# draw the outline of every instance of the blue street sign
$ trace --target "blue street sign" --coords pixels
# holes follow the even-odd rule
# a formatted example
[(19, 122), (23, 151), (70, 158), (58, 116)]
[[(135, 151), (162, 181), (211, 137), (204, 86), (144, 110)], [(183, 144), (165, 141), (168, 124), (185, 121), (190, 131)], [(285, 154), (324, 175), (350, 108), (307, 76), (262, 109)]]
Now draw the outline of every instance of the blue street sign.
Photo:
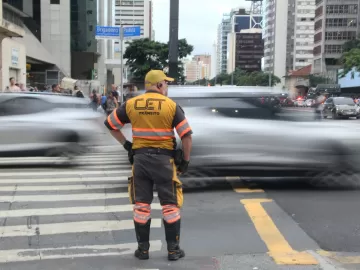
[(96, 26), (95, 38), (98, 39), (119, 39), (120, 37), (120, 27), (102, 26)]
[(135, 37), (139, 37), (141, 34), (141, 30), (140, 26), (132, 26), (130, 27), (123, 27), (123, 36), (124, 38)]

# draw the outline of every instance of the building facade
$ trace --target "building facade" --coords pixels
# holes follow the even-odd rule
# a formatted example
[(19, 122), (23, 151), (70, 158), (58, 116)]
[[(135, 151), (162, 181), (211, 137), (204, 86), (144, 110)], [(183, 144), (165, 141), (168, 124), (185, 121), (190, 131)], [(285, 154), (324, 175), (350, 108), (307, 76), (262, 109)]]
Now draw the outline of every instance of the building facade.
[(264, 46), (262, 36), (262, 29), (249, 29), (247, 30), (242, 30), (236, 34), (236, 40), (235, 63), (235, 67), (247, 72), (261, 71), (261, 61), (264, 55)]
[(6, 1), (0, 1), (0, 54), (0, 83), (1, 91), (6, 91), (6, 87), (9, 86), (9, 78), (14, 77), (17, 82), (20, 83), (26, 84), (26, 46), (14, 38), (23, 38), (25, 34), (25, 27), (22, 20), (21, 12), (16, 8), (15, 8)]
[(204, 79), (209, 80), (211, 79), (211, 55), (196, 55), (190, 60), (185, 60), (184, 63), (184, 68), (185, 80), (188, 82), (195, 82), (195, 81)]
[(273, 74), (281, 79), (284, 86), (284, 79), (288, 71), (293, 70), (307, 66), (312, 63), (313, 57), (311, 50), (313, 42), (314, 32), (315, 0), (293, 0), (285, 1), (267, 0), (263, 2), (264, 26), (263, 34), (264, 42), (264, 71)]
[(316, 3), (315, 31), (313, 51), (314, 55), (314, 59), (312, 73), (331, 78), (335, 80), (337, 79), (337, 70), (340, 66), (339, 60), (342, 55), (342, 47), (345, 42), (356, 38), (359, 34), (359, 10), (360, 0), (344, 0), (340, 1), (330, 0), (317, 0)]
[(40, 1), (41, 19), (41, 42), (44, 46), (51, 54), (55, 60), (57, 65), (62, 69), (62, 71), (66, 77), (71, 77), (71, 35), (70, 12), (70, 0), (50, 0), (48, 1)]
[[(141, 34), (140, 38), (146, 38), (153, 39), (153, 1), (149, 0), (112, 0), (114, 8), (114, 12), (108, 15), (109, 19), (111, 17), (112, 26), (141, 26)], [(120, 85), (122, 76), (124, 83), (128, 82), (130, 74), (128, 69), (125, 65), (122, 73), (120, 67), (120, 60), (122, 56), (120, 52), (121, 47), (119, 41), (110, 41), (110, 44), (107, 49), (108, 51), (106, 62), (107, 69), (112, 70), (113, 84)], [(124, 54), (126, 48), (125, 41), (122, 45)]]
[(26, 80), (28, 85), (35, 86), (42, 90), (45, 85), (50, 85), (55, 83), (59, 83), (64, 76), (71, 76), (70, 32), (70, 0), (64, 0), (60, 1), (52, 0), (47, 1), (35, 0), (6, 0), (5, 6), (12, 9), (12, 12), (17, 14), (23, 23), (23, 28), (25, 33), (23, 37), (16, 37), (12, 38), (26, 47)]
[(98, 59), (97, 48), (97, 41), (94, 34), (97, 23), (97, 1), (89, 0), (71, 0), (71, 17), (70, 15), (71, 23), (71, 77), (81, 80), (88, 80), (97, 79), (97, 70), (94, 69)]
[(222, 20), (223, 21), (219, 24), (218, 31), (218, 42), (217, 40), (218, 46), (218, 74), (225, 73), (227, 72), (227, 60), (228, 40), (228, 35), (231, 31), (231, 18), (230, 14), (224, 14)]
[(231, 31), (228, 35), (227, 58), (227, 73), (233, 73), (237, 67), (237, 58), (238, 46), (238, 42), (241, 36), (242, 35), (238, 35), (244, 30), (255, 29), (255, 33), (260, 33), (262, 36), (262, 15), (251, 15), (246, 13), (244, 9), (240, 9), (237, 13), (232, 13), (231, 22)]

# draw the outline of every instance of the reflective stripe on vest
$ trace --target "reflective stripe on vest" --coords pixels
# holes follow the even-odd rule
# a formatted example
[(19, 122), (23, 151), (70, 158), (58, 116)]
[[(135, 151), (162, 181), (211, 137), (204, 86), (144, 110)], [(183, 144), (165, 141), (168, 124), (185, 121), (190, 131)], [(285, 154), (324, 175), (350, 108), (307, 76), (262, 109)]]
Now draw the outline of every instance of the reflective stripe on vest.
[(120, 130), (124, 125), (118, 118), (116, 114), (116, 110), (115, 110), (108, 116), (107, 120), (109, 124), (113, 129)]
[(175, 137), (175, 134), (173, 130), (171, 129), (149, 129), (133, 128), (132, 130), (134, 139), (135, 138), (141, 138), (153, 140), (163, 140), (170, 139)]
[(185, 119), (180, 123), (176, 126), (176, 128), (177, 132), (180, 138), (184, 135), (191, 130), (190, 126), (186, 119)]

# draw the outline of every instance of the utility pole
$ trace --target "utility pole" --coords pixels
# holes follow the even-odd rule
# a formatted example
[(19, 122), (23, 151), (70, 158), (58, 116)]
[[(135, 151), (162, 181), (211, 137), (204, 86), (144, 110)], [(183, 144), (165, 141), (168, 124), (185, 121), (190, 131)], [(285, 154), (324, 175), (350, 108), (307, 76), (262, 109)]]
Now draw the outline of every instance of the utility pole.
[(179, 0), (169, 0), (170, 4), (170, 17), (169, 38), (169, 77), (176, 78), (174, 79), (178, 80), (178, 59), (179, 51), (178, 53), (179, 47), (178, 33), (179, 17)]

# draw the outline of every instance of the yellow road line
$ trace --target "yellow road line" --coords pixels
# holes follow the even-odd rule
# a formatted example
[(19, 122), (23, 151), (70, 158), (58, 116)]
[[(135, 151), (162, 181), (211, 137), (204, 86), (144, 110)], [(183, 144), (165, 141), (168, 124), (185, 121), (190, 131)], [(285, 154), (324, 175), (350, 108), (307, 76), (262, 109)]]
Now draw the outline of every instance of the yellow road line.
[[(260, 193), (265, 191), (261, 189), (255, 189), (247, 188), (243, 187), (239, 188), (233, 185), (232, 186), (234, 191), (238, 193)], [(233, 177), (226, 177), (226, 180), (231, 182), (232, 181), (241, 180), (241, 178), (237, 176)]]
[(343, 256), (339, 255), (335, 252), (331, 252), (322, 250), (318, 250), (317, 253), (322, 256), (327, 257), (336, 261), (342, 264), (360, 264), (360, 256)]
[(272, 202), (272, 199), (244, 199), (240, 201), (244, 206), (256, 229), (259, 235), (266, 245), (269, 251), (269, 255), (273, 258), (276, 263), (282, 265), (317, 265), (318, 263), (316, 259), (313, 256), (306, 252), (300, 252), (293, 249), (280, 232), (274, 223), (261, 204), (268, 202)]
[(234, 191), (238, 193), (261, 193), (265, 191), (261, 189), (257, 189), (241, 188), (234, 188), (233, 186)]

